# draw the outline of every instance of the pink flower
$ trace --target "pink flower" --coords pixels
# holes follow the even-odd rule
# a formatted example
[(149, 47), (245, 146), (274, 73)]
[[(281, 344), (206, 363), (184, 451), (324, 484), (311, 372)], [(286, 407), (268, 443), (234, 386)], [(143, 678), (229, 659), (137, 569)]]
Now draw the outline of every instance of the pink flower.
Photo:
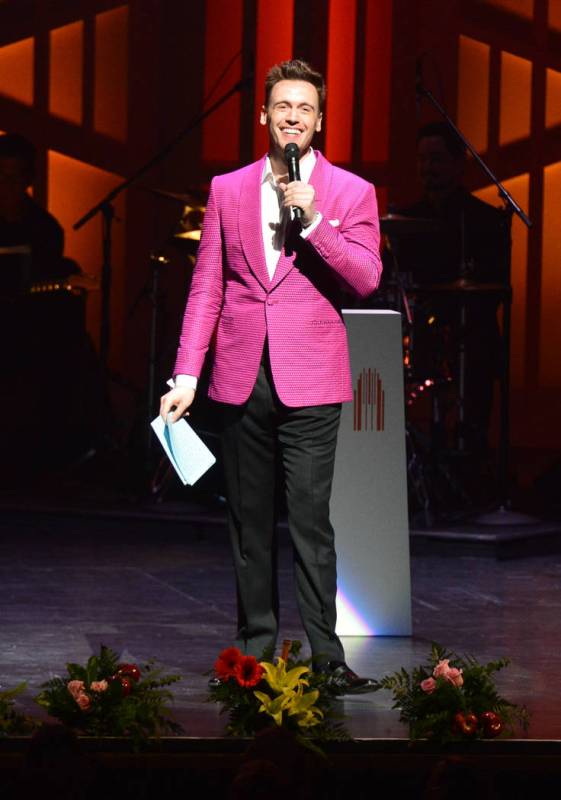
[(429, 677), (421, 682), (420, 685), (422, 690), (427, 693), (430, 694), (435, 690), (436, 686), (436, 682), (433, 677)]
[(67, 685), (68, 690), (75, 700), (82, 694), (83, 694), (85, 690), (85, 686), (83, 681), (77, 680), (71, 680)]
[(454, 667), (449, 667), (449, 659), (445, 659), (438, 662), (433, 671), (434, 678), (442, 677), (447, 681), (451, 683), (457, 687), (461, 687), (463, 684), (462, 670)]
[(433, 671), (433, 676), (436, 678), (441, 677), (439, 676), (445, 677), (450, 668), (449, 665), (449, 658), (444, 660), (440, 660), (435, 667)]
[(450, 668), (447, 674), (444, 676), (447, 681), (451, 683), (457, 687), (461, 687), (464, 683), (461, 669), (454, 668)]
[(100, 693), (106, 691), (108, 687), (108, 683), (105, 679), (100, 681), (92, 681), (91, 686), (92, 691)]
[(91, 701), (88, 695), (84, 692), (79, 695), (79, 696), (75, 698), (77, 703), (82, 710), (86, 710), (90, 708), (91, 704)]
[(76, 702), (82, 710), (86, 710), (90, 707), (91, 701), (88, 695), (86, 694), (84, 682), (79, 680), (72, 680), (67, 685), (68, 690)]

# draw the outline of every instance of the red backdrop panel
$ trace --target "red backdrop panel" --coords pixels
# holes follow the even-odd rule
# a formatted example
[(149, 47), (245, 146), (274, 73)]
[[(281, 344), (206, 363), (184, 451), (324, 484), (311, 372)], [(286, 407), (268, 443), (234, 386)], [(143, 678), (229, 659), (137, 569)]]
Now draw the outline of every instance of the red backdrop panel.
[[(241, 56), (243, 21), (243, 0), (206, 0), (205, 58), (204, 85), (205, 108), (209, 107), (241, 77)], [(203, 159), (209, 161), (237, 161), (239, 157), (240, 120), (241, 106), (239, 92), (232, 97), (206, 120), (203, 127)], [(220, 77), (228, 66), (226, 73)]]
[(389, 155), (389, 126), (392, 32), (392, 12), (393, 0), (378, 0), (366, 4), (366, 16), (363, 109), (361, 158), (363, 162), (385, 162)]
[(293, 42), (294, 0), (284, 0), (280, 3), (272, 3), (268, 0), (258, 0), (257, 16), (255, 71), (255, 110), (254, 155), (257, 159), (267, 151), (268, 140), (266, 128), (259, 124), (258, 113), (263, 101), (263, 86), (266, 73), (272, 64), (292, 58)]

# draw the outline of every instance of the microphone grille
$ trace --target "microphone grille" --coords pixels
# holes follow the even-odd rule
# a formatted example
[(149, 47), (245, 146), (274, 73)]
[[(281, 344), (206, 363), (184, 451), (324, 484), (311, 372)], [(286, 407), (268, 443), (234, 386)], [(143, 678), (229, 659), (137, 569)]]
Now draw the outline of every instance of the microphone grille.
[(284, 151), (285, 158), (286, 160), (293, 159), (299, 159), (299, 152), (300, 154), (299, 148), (297, 144), (293, 142), (286, 144)]

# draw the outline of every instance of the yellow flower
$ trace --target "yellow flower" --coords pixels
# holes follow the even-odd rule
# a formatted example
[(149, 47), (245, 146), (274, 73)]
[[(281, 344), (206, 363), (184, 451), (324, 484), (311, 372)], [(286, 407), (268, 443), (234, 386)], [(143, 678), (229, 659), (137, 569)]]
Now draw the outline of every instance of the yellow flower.
[(282, 693), (272, 700), (265, 692), (254, 691), (254, 695), (262, 704), (259, 709), (259, 712), (263, 712), (270, 715), (278, 726), (282, 726), (282, 715), (284, 710), (287, 706), (291, 699), (291, 694), (287, 693)]
[(260, 664), (264, 671), (263, 677), (269, 686), (277, 695), (273, 700), (268, 694), (254, 690), (254, 695), (261, 703), (259, 711), (269, 714), (274, 720), (277, 725), (281, 726), (284, 711), (290, 716), (295, 716), (297, 725), (303, 728), (311, 727), (318, 724), (323, 716), (323, 712), (313, 706), (319, 697), (319, 691), (315, 690), (304, 693), (304, 687), (309, 687), (309, 682), (303, 676), (310, 672), (309, 668), (305, 666), (295, 667), (287, 671), (286, 661), (280, 656), (275, 664), (266, 661)]
[(290, 700), (286, 708), (288, 712), (289, 716), (297, 715), (297, 724), (301, 727), (310, 727), (319, 723), (324, 713), (319, 709), (313, 707), (319, 696), (319, 690), (314, 690), (304, 694), (302, 684), (299, 684), (296, 691), (292, 693)]
[(300, 677), (309, 672), (309, 667), (303, 666), (295, 667), (286, 672), (286, 662), (280, 656), (275, 664), (268, 662), (260, 662), (265, 674), (264, 678), (273, 691), (279, 693), (283, 693), (287, 691), (293, 691), (299, 684), (308, 686), (308, 682)]
[(301, 715), (297, 719), (297, 723), (299, 727), (305, 728), (314, 726), (320, 723), (320, 719), (323, 715), (321, 711), (318, 709), (313, 708)]

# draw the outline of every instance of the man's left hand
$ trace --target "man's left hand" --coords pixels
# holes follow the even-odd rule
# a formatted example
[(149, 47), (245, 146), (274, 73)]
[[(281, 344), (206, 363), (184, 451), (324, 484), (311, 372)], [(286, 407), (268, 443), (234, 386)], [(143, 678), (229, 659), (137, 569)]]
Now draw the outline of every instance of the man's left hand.
[(312, 223), (316, 215), (315, 202), (315, 190), (312, 185), (299, 181), (294, 181), (287, 184), (279, 183), (279, 186), (284, 193), (283, 207), (299, 207), (302, 211), (302, 225), (305, 227)]

